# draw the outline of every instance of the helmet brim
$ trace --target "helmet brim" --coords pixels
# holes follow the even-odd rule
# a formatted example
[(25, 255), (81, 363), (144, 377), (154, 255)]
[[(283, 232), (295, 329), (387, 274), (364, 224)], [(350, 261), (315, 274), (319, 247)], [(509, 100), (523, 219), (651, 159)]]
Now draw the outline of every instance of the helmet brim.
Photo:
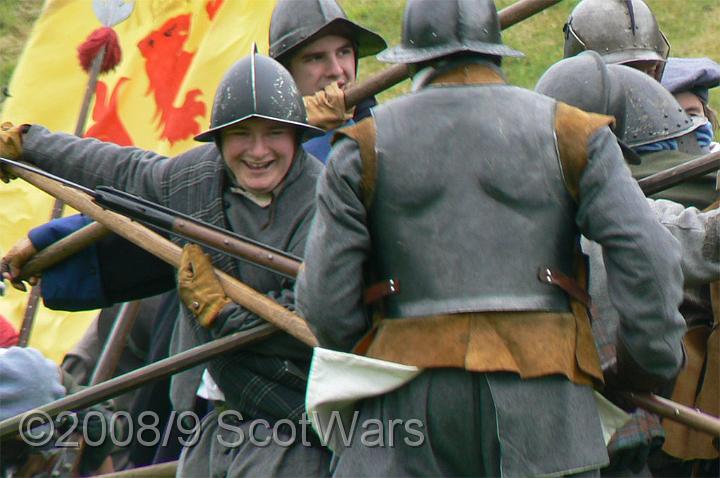
[(382, 62), (391, 63), (417, 63), (461, 52), (471, 52), (494, 56), (521, 57), (526, 56), (521, 52), (513, 49), (505, 45), (485, 42), (465, 42), (461, 44), (460, 43), (429, 48), (407, 48), (403, 45), (399, 45), (385, 50), (377, 55), (377, 59)]
[(606, 63), (613, 64), (618, 64), (622, 65), (638, 61), (653, 61), (665, 63), (666, 59), (653, 50), (640, 48), (636, 49), (629, 49), (621, 51), (604, 54), (600, 53)]
[(251, 114), (231, 122), (229, 122), (207, 130), (194, 137), (194, 140), (200, 142), (213, 142), (222, 129), (239, 124), (240, 123), (251, 118), (260, 118), (286, 124), (296, 127), (301, 130), (301, 133), (304, 141), (320, 136), (324, 135), (326, 132), (320, 128), (307, 124), (288, 120), (284, 120), (279, 118), (256, 114)]
[[(309, 31), (299, 34), (305, 38), (294, 45), (284, 48), (279, 48), (278, 51), (274, 51), (274, 44), (270, 49), (272, 57), (281, 62), (285, 62), (300, 49), (315, 40), (324, 36), (336, 34), (340, 36), (347, 37), (357, 45), (357, 51), (358, 59), (376, 54), (387, 48), (387, 44), (383, 38), (378, 34), (355, 23), (347, 19), (341, 18), (337, 18), (318, 29), (314, 29), (308, 28)], [(283, 39), (281, 39), (275, 43), (282, 43)]]
[(640, 156), (621, 140), (617, 137), (617, 141), (623, 154), (623, 156), (627, 163), (635, 165), (641, 164), (641, 160)]

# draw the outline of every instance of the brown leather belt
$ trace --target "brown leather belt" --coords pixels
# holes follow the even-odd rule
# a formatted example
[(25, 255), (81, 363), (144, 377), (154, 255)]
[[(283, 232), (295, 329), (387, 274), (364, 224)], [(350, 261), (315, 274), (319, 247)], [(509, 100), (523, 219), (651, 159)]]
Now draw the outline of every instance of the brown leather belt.
[(399, 282), (393, 279), (382, 281), (374, 284), (365, 289), (364, 294), (364, 301), (366, 305), (371, 305), (389, 296), (397, 294), (400, 292)]
[(580, 287), (574, 279), (556, 270), (545, 267), (541, 267), (538, 271), (538, 279), (542, 282), (556, 286), (560, 288), (570, 296), (584, 305), (589, 309), (591, 305), (591, 298), (587, 291)]

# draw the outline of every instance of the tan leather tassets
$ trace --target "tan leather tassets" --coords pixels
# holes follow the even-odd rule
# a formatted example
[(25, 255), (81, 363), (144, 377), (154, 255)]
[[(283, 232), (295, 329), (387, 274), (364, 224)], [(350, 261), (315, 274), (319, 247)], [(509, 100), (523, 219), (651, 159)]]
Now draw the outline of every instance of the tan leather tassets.
[(385, 319), (380, 324), (366, 356), (426, 368), (449, 367), (478, 372), (495, 372), (502, 371), (518, 373), (523, 379), (558, 374), (564, 375), (574, 383), (590, 385), (602, 379), (598, 357), (588, 324), (583, 325), (570, 313), (538, 312), (484, 312), (478, 313), (443, 315), (415, 318)]
[[(687, 356), (685, 366), (676, 379), (672, 399), (680, 403), (700, 410), (714, 416), (720, 416), (720, 326), (720, 280), (709, 284), (713, 316), (712, 327), (702, 326), (690, 328), (683, 339)], [(669, 420), (664, 420), (663, 425), (666, 431), (666, 439), (662, 449), (667, 453), (682, 460), (719, 458), (720, 454), (713, 444), (713, 437)]]
[(589, 138), (600, 128), (614, 125), (614, 118), (610, 116), (588, 113), (558, 101), (555, 114), (555, 130), (557, 135), (558, 151), (566, 187), (571, 196), (577, 201), (579, 197), (579, 180), (587, 162), (588, 155), (587, 146)]
[(505, 84), (506, 82), (502, 76), (496, 71), (488, 66), (477, 64), (469, 64), (443, 73), (434, 78), (430, 83), (435, 86), (465, 85), (480, 84)]
[[(713, 315), (713, 323), (710, 335), (707, 341), (705, 369), (703, 382), (695, 405), (702, 410), (714, 416), (720, 416), (720, 281), (716, 281), (710, 284), (711, 299)], [(714, 457), (720, 456), (716, 448)]]
[(352, 139), (358, 144), (363, 166), (361, 184), (363, 195), (363, 202), (366, 208), (370, 207), (374, 193), (375, 185), (377, 174), (377, 157), (375, 149), (376, 139), (376, 132), (375, 123), (372, 117), (368, 117), (357, 123), (351, 126), (343, 128), (337, 131), (333, 138), (333, 142), (337, 141), (341, 135), (346, 136)]
[[(704, 325), (688, 330), (683, 340), (687, 354), (685, 366), (678, 376), (671, 400), (716, 416), (719, 414), (719, 403), (718, 384), (720, 373), (718, 362), (720, 351), (720, 335), (716, 326), (714, 331)], [(663, 450), (670, 455), (683, 460), (704, 459), (713, 459), (719, 456), (718, 451), (713, 444), (713, 435), (702, 433), (678, 423), (664, 418), (663, 425), (666, 435)]]
[(720, 324), (720, 281), (716, 281), (709, 284), (711, 305), (713, 318), (713, 328), (717, 329)]

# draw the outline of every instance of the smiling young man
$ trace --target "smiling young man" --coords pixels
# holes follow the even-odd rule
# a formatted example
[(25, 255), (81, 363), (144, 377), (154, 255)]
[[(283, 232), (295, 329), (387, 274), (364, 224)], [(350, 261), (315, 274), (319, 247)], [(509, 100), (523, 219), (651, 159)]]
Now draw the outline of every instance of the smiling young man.
[[(299, 146), (307, 133), (323, 133), (307, 123), (305, 106), (290, 74), (274, 59), (255, 54), (241, 60), (229, 70), (216, 93), (210, 129), (195, 138), (206, 144), (172, 159), (157, 156), (149, 152), (53, 132), (37, 125), (23, 127), (21, 159), (34, 163), (53, 173), (92, 188), (102, 184), (116, 187), (191, 216), (301, 257), (314, 207), (313, 195), (322, 164)], [(251, 476), (320, 476), (328, 474), (329, 453), (315, 442), (304, 447), (298, 434), (296, 442), (273, 427), (279, 420), (298, 422), (304, 410), (304, 375), (308, 370), (311, 350), (306, 346), (282, 332), (252, 346), (210, 362), (207, 368), (221, 391), (210, 398), (223, 402), (203, 420), (199, 442), (183, 451), (178, 476), (244, 475)], [(262, 319), (226, 298), (209, 265), (213, 265), (286, 306), (293, 307), (292, 281), (215, 252), (205, 256), (197, 246), (185, 248), (178, 276), (178, 292), (182, 303), (171, 343), (172, 354), (261, 323)], [(203, 367), (173, 376), (171, 395), (175, 411), (192, 410)], [(244, 419), (221, 428), (218, 419), (221, 410), (236, 410)], [(284, 446), (271, 442), (258, 446), (276, 431)], [(265, 420), (269, 427), (252, 427), (254, 419)], [(249, 439), (254, 429), (256, 441)]]
[[(343, 89), (356, 79), (359, 58), (378, 53), (387, 46), (381, 36), (349, 20), (335, 0), (279, 0), (273, 12), (269, 34), (270, 55), (289, 70), (304, 100), (309, 123), (325, 130), (325, 134), (309, 139), (302, 144), (304, 150), (325, 163), (331, 147), (330, 142), (336, 128), (358, 121), (370, 115), (370, 110), (376, 103), (374, 98), (367, 98), (350, 111), (346, 111)], [(104, 268), (116, 282), (130, 263), (143, 263), (152, 257), (113, 235), (99, 245), (104, 249), (123, 249), (125, 257), (120, 268), (114, 261), (118, 254), (98, 252), (93, 247), (52, 269), (44, 280), (43, 299), (52, 306), (75, 310), (105, 307), (114, 302), (136, 298), (124, 296), (121, 300), (114, 291), (104, 290), (103, 278), (99, 275)], [(89, 223), (89, 218), (78, 215), (55, 220), (34, 229), (11, 249), (3, 259), (5, 266), (4, 276), (7, 280), (18, 275), (22, 265), (41, 249)], [(5, 133), (8, 143), (2, 146), (8, 157), (12, 155), (10, 133)], [(138, 285), (124, 283), (119, 289), (126, 291)], [(145, 152), (157, 158), (163, 157), (150, 152)], [(87, 273), (89, 264), (95, 272)]]
[(230, 126), (222, 130), (220, 134), (221, 151), (224, 161), (242, 190), (247, 194), (252, 194), (257, 198), (271, 195), (272, 191), (281, 183), (290, 168), (297, 145), (297, 133), (294, 127), (283, 124), (276, 121), (262, 118), (251, 118), (235, 126)]
[[(270, 55), (289, 69), (305, 101), (309, 123), (327, 130), (325, 134), (301, 143), (304, 150), (324, 162), (330, 150), (330, 140), (336, 127), (367, 116), (375, 102), (372, 97), (357, 105), (352, 113), (346, 111), (342, 89), (355, 80), (359, 58), (377, 53), (387, 45), (379, 35), (350, 21), (335, 0), (279, 0), (273, 13), (270, 31)], [(43, 298), (47, 304), (54, 303), (56, 308), (88, 309), (106, 307), (113, 303), (139, 298), (135, 290), (158, 292), (174, 284), (172, 270), (154, 274), (165, 266), (152, 256), (114, 235), (104, 240), (43, 274)], [(287, 212), (288, 231), (297, 221), (291, 214), (298, 214), (301, 219), (311, 209), (312, 194), (303, 197), (290, 209), (281, 208), (273, 199), (290, 181), (294, 174), (293, 155), (287, 151), (288, 143), (278, 140), (285, 135), (279, 130), (262, 132), (261, 120), (248, 120), (223, 130), (222, 148), (233, 193), (222, 199), (227, 205), (249, 200), (248, 211), (260, 207), (276, 222)], [(5, 278), (17, 277), (23, 264), (39, 250), (88, 223), (89, 219), (79, 216), (57, 219), (35, 229), (3, 258)], [(178, 411), (191, 408), (200, 374), (189, 372), (173, 380), (173, 403)], [(265, 236), (274, 229), (251, 219), (238, 218), (234, 221), (225, 221), (219, 225), (233, 229), (239, 224), (260, 241), (275, 240)], [(148, 162), (165, 158), (152, 152), (133, 149), (129, 154), (135, 157), (144, 156)], [(176, 332), (170, 347), (172, 353), (184, 349), (182, 334)], [(156, 321), (156, 327), (168, 324), (174, 317), (170, 309)], [(98, 150), (107, 151), (117, 151), (110, 145), (101, 144)], [(303, 228), (296, 233), (304, 239), (305, 223), (301, 221)], [(270, 153), (264, 156), (259, 151), (266, 147)], [(247, 210), (230, 206), (226, 211)], [(66, 144), (78, 145), (65, 136)], [(303, 250), (299, 246), (295, 253), (300, 256)], [(296, 150), (300, 142), (299, 138), (293, 145)], [(253, 147), (245, 146), (254, 138)], [(205, 382), (212, 383), (207, 373)], [(258, 138), (266, 138), (261, 145)], [(96, 343), (104, 339), (95, 337)], [(306, 185), (310, 191), (315, 186)], [(278, 143), (285, 145), (278, 150)]]

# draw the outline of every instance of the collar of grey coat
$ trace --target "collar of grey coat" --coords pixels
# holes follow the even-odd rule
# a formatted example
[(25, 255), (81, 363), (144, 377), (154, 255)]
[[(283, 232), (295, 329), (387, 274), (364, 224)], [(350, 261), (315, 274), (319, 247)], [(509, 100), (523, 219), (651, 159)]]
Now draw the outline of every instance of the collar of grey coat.
[(413, 77), (412, 91), (415, 92), (430, 85), (435, 86), (460, 85), (495, 84), (507, 84), (503, 71), (496, 65), (490, 61), (478, 58), (468, 58), (443, 61), (434, 64), (418, 71)]
[(227, 179), (227, 186), (233, 193), (242, 195), (257, 205), (263, 208), (268, 207), (281, 193), (285, 187), (295, 181), (299, 176), (303, 168), (303, 163), (307, 161), (307, 154), (302, 147), (302, 144), (298, 144), (296, 152), (289, 169), (284, 179), (280, 182), (276, 188), (267, 195), (256, 195), (245, 190), (238, 184), (232, 171), (222, 158), (223, 166)]

